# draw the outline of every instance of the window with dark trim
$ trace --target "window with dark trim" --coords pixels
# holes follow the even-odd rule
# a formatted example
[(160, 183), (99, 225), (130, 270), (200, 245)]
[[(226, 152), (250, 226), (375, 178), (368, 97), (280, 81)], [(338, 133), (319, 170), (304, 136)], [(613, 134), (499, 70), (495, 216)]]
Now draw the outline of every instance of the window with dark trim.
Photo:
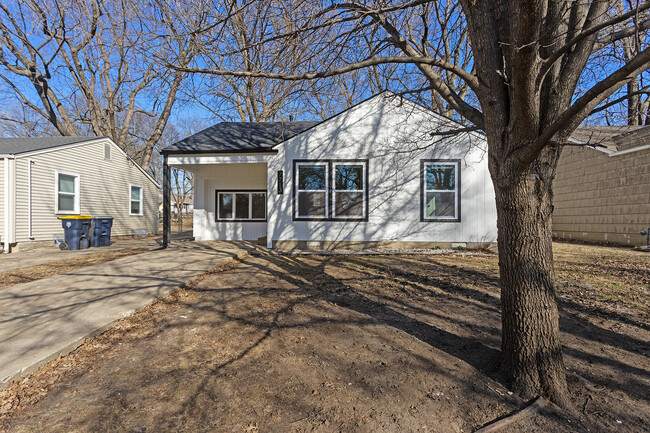
[(256, 190), (254, 191), (216, 191), (216, 221), (266, 221), (266, 191), (262, 190)]
[(367, 221), (368, 213), (368, 191), (367, 160), (294, 160), (294, 220), (342, 220)]
[(460, 222), (460, 160), (421, 160), (421, 221), (437, 221)]

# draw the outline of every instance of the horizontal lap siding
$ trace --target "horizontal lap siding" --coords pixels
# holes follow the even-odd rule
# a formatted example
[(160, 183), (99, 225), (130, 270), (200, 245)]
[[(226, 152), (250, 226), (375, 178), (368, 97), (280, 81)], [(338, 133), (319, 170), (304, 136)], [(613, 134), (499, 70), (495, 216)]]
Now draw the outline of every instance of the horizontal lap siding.
[(590, 148), (577, 148), (569, 147), (564, 150), (559, 162), (554, 187), (554, 202), (553, 229), (555, 236), (561, 238), (600, 242), (609, 242), (629, 244), (637, 244), (644, 241), (638, 233), (650, 225), (650, 149), (611, 157), (604, 153)]
[[(156, 230), (158, 190), (148, 178), (113, 145), (111, 149), (111, 160), (104, 160), (104, 141), (100, 141), (78, 146), (60, 149), (27, 157), (17, 159), (16, 187), (17, 191), (16, 224), (17, 241), (36, 240), (52, 240), (54, 236), (64, 234), (55, 207), (56, 171), (80, 175), (80, 213), (96, 216), (114, 216), (114, 223), (112, 233), (116, 236), (133, 234), (133, 230), (145, 230), (150, 233)], [(129, 183), (143, 187), (143, 216), (129, 216)], [(29, 159), (33, 160), (32, 169), (32, 238), (28, 239), (28, 169)]]

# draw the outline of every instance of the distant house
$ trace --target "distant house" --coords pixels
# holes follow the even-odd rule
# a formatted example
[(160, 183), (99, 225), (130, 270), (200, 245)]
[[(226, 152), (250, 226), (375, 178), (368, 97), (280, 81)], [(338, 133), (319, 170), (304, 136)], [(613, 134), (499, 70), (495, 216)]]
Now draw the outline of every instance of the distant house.
[(553, 234), (556, 238), (630, 245), (643, 243), (645, 239), (638, 233), (650, 227), (650, 126), (624, 126), (620, 127), (580, 127), (572, 137), (572, 144), (588, 144), (589, 146), (566, 146), (559, 161), (554, 186)]
[[(193, 211), (193, 201), (191, 197), (184, 200), (181, 207), (182, 211), (182, 216), (184, 217), (190, 215), (192, 215)], [(177, 217), (179, 214), (179, 207), (175, 200), (171, 200), (171, 212), (173, 216)], [(159, 195), (159, 214), (162, 215), (163, 210), (162, 195)]]
[(193, 234), (196, 239), (255, 240), (277, 249), (308, 248), (419, 247), (446, 247), (496, 242), (496, 216), (494, 192), (488, 169), (484, 135), (473, 133), (432, 137), (431, 131), (443, 132), (463, 127), (412, 102), (386, 92), (367, 100), (323, 122), (219, 123), (164, 149), (166, 172), (172, 165), (195, 173)]
[(157, 231), (157, 214), (159, 186), (151, 176), (131, 159), (114, 143), (107, 137), (42, 137), (38, 138), (0, 138), (0, 241), (6, 249), (7, 244), (24, 246), (37, 242), (51, 242), (64, 233), (58, 216), (86, 214), (97, 216), (114, 216), (113, 234), (117, 236), (143, 232), (152, 233)]

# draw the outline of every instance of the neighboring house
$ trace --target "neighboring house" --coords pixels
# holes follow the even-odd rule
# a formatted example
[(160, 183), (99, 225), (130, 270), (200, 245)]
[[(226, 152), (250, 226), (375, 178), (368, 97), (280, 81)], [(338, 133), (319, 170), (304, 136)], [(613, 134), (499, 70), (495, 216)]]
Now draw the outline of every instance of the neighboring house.
[(572, 144), (589, 144), (590, 146), (565, 146), (559, 161), (554, 186), (553, 234), (556, 238), (630, 245), (645, 243), (645, 238), (638, 233), (650, 227), (650, 126), (623, 126), (619, 127), (580, 127), (571, 138)]
[(114, 217), (112, 234), (116, 236), (147, 232), (152, 233), (157, 230), (157, 215), (159, 184), (107, 137), (41, 137), (36, 138), (0, 138), (0, 242), (23, 246), (35, 242), (51, 242), (64, 234), (61, 222), (57, 217), (83, 214)]
[[(192, 215), (193, 211), (193, 201), (191, 197), (184, 200), (182, 207), (182, 216)], [(178, 216), (179, 212), (178, 211), (178, 205), (175, 200), (171, 200), (171, 212), (173, 216)], [(162, 215), (163, 210), (162, 195), (159, 195), (159, 214)]]
[(323, 122), (219, 123), (162, 150), (166, 160), (165, 171), (169, 172), (170, 165), (194, 172), (194, 209), (193, 234), (196, 239), (260, 240), (270, 247), (282, 249), (301, 248), (417, 247), (449, 246), (495, 242), (497, 233), (494, 191), (488, 170), (484, 136), (473, 132), (442, 138), (432, 138), (431, 130), (447, 131), (463, 127), (393, 93), (386, 92), (369, 99)]

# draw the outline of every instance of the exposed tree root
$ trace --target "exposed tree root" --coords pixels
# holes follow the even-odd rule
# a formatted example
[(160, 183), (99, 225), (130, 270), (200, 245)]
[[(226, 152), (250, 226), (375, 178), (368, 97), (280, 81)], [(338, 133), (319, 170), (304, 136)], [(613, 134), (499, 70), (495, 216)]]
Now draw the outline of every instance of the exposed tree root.
[(493, 422), (479, 429), (474, 433), (485, 433), (494, 432), (499, 430), (528, 416), (535, 414), (549, 402), (543, 397), (541, 396), (537, 398), (529, 405), (523, 409), (512, 414), (506, 417)]

